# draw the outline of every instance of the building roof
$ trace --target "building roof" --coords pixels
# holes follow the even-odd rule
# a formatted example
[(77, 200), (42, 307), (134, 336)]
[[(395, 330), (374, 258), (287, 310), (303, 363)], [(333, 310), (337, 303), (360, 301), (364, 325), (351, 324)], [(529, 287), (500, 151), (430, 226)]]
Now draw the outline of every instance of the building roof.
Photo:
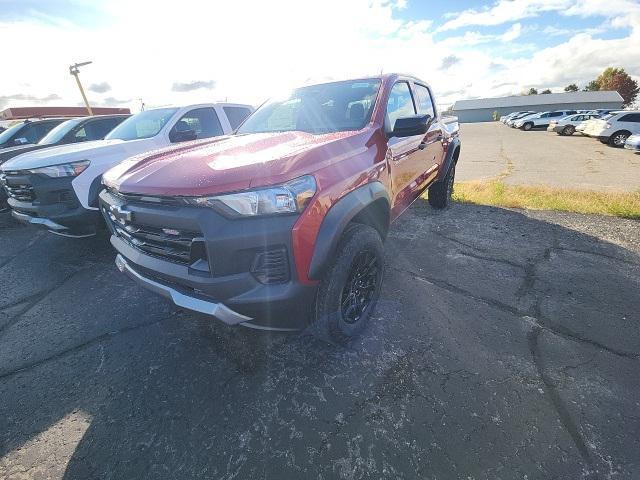
[(482, 98), (456, 101), (453, 107), (454, 111), (507, 107), (520, 107), (551, 104), (584, 103), (611, 102), (623, 102), (621, 95), (616, 91), (580, 91), (576, 92), (570, 92), (530, 95), (521, 95), (504, 97), (488, 98)]
[[(87, 108), (83, 107), (17, 107), (15, 108), (10, 108), (0, 111), (0, 120), (12, 120), (32, 118), (65, 117), (88, 116)], [(92, 107), (93, 115), (127, 114), (131, 113), (129, 108), (99, 107)]]

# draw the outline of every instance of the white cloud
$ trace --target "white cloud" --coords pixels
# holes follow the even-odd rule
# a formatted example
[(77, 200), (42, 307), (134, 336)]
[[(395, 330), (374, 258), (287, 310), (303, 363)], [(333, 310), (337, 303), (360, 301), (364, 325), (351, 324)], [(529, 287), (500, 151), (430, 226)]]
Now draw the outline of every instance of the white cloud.
[[(103, 5), (105, 21), (93, 27), (48, 21), (37, 15), (19, 22), (0, 21), (0, 38), (20, 38), (20, 55), (12, 56), (11, 75), (0, 75), (0, 93), (16, 97), (8, 100), (10, 106), (30, 104), (25, 98), (42, 98), (55, 93), (62, 98), (49, 104), (77, 104), (81, 99), (67, 65), (89, 59), (95, 62), (80, 71), (84, 86), (106, 82), (111, 88), (108, 99), (89, 91), (89, 101), (131, 106), (136, 111), (141, 97), (148, 107), (225, 100), (257, 104), (274, 93), (304, 82), (399, 71), (412, 73), (431, 83), (442, 105), (464, 97), (496, 96), (517, 93), (526, 85), (554, 88), (575, 82), (584, 83), (608, 66), (622, 64), (630, 74), (640, 75), (640, 29), (633, 16), (606, 14), (609, 23), (634, 28), (627, 39), (599, 40), (587, 32), (545, 50), (521, 42), (521, 36), (532, 27), (513, 22), (514, 17), (531, 16), (561, 4), (569, 10), (576, 0), (498, 2), (484, 13), (495, 10), (501, 23), (513, 23), (501, 33), (489, 34), (470, 31), (442, 40), (434, 39), (436, 28), (429, 19), (400, 20), (398, 14), (407, 12), (405, 1), (369, 0), (326, 0), (322, 2), (303, 2), (298, 0), (213, 2), (202, 0), (183, 0), (180, 8), (163, 9), (151, 1), (110, 0)], [(598, 0), (581, 0), (586, 12), (596, 15), (602, 7)], [(203, 82), (212, 88), (182, 88), (180, 92), (171, 91), (174, 84), (187, 84)], [(458, 59), (447, 69), (441, 68), (446, 57)], [(627, 0), (609, 0), (618, 9)], [(486, 15), (477, 15), (474, 25), (486, 21)], [(464, 12), (447, 20), (462, 22)], [(511, 19), (500, 9), (509, 7)], [(48, 47), (45, 54), (42, 49), (44, 38)]]

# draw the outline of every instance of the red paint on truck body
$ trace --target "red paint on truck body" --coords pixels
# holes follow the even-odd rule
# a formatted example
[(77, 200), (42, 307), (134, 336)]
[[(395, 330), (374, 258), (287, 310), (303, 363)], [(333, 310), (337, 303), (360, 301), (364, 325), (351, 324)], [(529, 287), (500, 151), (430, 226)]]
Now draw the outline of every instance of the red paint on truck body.
[[(262, 133), (220, 137), (133, 158), (124, 162), (105, 174), (105, 183), (125, 193), (162, 196), (207, 196), (278, 184), (308, 174), (314, 175), (317, 183), (317, 192), (294, 226), (292, 233), (293, 252), (299, 281), (308, 284), (317, 283), (307, 277), (319, 229), (328, 210), (345, 195), (357, 188), (373, 181), (380, 181), (387, 189), (391, 202), (391, 221), (398, 217), (440, 174), (447, 147), (447, 135), (438, 119), (423, 139), (389, 139), (384, 130), (387, 101), (392, 87), (397, 81), (418, 82), (414, 78), (390, 74), (381, 76), (380, 88), (370, 122), (362, 130), (315, 135), (303, 132)], [(431, 142), (434, 148), (418, 149), (420, 141)]]

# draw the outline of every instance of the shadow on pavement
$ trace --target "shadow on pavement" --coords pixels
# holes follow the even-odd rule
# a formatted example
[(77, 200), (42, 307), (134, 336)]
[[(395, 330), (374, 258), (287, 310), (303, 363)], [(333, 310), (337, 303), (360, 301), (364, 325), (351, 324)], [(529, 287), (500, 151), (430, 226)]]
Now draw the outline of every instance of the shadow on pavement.
[(55, 237), (0, 219), (0, 316), (0, 478), (44, 477), (69, 479), (172, 478), (527, 478), (636, 478), (640, 475), (639, 358), (640, 264), (638, 222), (564, 214), (520, 212), (489, 207), (459, 205), (438, 213), (421, 203), (411, 208), (394, 226), (386, 245), (387, 263), (383, 294), (375, 319), (363, 336), (345, 348), (334, 347), (305, 334), (273, 334), (228, 326), (179, 309), (135, 286), (113, 266), (114, 253), (105, 238), (77, 241)]

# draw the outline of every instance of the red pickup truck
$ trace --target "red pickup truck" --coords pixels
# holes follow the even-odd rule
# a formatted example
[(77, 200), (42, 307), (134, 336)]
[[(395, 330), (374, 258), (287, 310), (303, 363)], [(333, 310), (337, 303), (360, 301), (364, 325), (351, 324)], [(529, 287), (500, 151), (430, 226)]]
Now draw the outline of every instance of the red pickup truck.
[(104, 174), (100, 206), (112, 234), (111, 241), (118, 252), (116, 266), (146, 288), (171, 299), (178, 306), (214, 316), (228, 324), (239, 324), (261, 329), (290, 330), (303, 329), (312, 322), (332, 340), (343, 341), (359, 332), (370, 317), (380, 293), (384, 265), (383, 245), (390, 223), (427, 189), (431, 206), (444, 209), (450, 201), (460, 146), (455, 119), (448, 123), (440, 117), (429, 85), (411, 76), (388, 74), (383, 76), (305, 86), (265, 103), (246, 120), (233, 135), (198, 141), (130, 158)]

